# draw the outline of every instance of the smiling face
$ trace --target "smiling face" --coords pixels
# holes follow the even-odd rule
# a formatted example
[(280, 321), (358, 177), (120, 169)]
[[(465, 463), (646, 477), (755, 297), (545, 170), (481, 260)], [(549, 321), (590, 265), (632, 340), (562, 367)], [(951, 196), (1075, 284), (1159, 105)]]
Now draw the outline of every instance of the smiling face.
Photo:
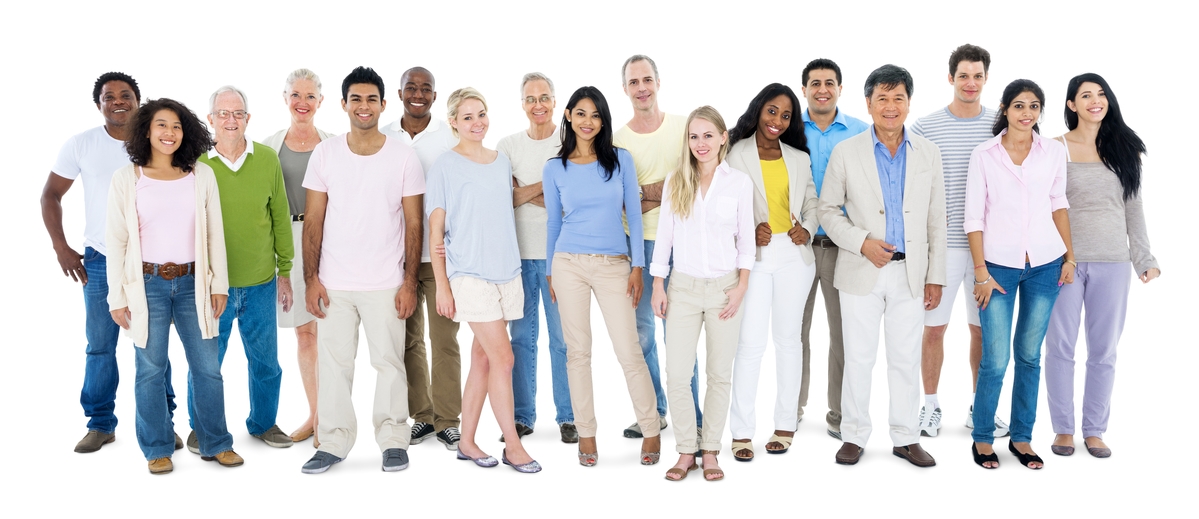
[(386, 105), (377, 86), (371, 83), (354, 83), (347, 88), (346, 97), (342, 102), (343, 109), (350, 117), (351, 126), (359, 130), (370, 130), (377, 127), (380, 115), (384, 110)]
[(1096, 123), (1101, 123), (1108, 111), (1108, 100), (1105, 93), (1099, 84), (1092, 82), (1084, 82), (1079, 87), (1073, 100), (1067, 101), (1067, 106), (1078, 115), (1080, 121), (1088, 121)]
[(949, 82), (953, 85), (955, 98), (960, 102), (969, 104), (978, 103), (981, 97), (981, 93), (987, 79), (984, 63), (976, 61), (960, 61), (954, 74), (949, 77)]
[(167, 109), (160, 109), (153, 117), (147, 137), (150, 142), (151, 149), (154, 154), (170, 156), (178, 150), (184, 136), (180, 119), (174, 111)]
[(628, 64), (625, 69), (623, 90), (630, 98), (634, 110), (650, 110), (656, 106), (656, 93), (660, 86), (659, 80), (655, 75), (651, 64), (645, 60), (639, 60)]
[(715, 160), (719, 160), (720, 149), (724, 146), (728, 138), (727, 132), (720, 132), (714, 123), (705, 119), (697, 117), (690, 122), (688, 129), (688, 145), (692, 154), (699, 163), (708, 163)]
[[(213, 110), (208, 116), (208, 120), (214, 131), (216, 141), (222, 143), (236, 143), (245, 139), (245, 133), (250, 117), (245, 111), (245, 105), (240, 95), (232, 91), (225, 91), (218, 95), (213, 106)], [(242, 114), (243, 118), (239, 119), (236, 114)]]
[(323, 99), (322, 95), (318, 92), (315, 82), (308, 79), (297, 79), (292, 84), (290, 88), (284, 95), (293, 122), (308, 122), (312, 120)]
[(121, 127), (128, 123), (130, 118), (137, 108), (138, 104), (137, 96), (130, 85), (124, 81), (114, 80), (103, 84), (100, 94), (98, 108), (104, 117), (106, 126), (113, 127)]
[(1037, 98), (1035, 94), (1029, 91), (1024, 91), (1017, 95), (1013, 100), (1009, 106), (1004, 108), (1004, 114), (1008, 121), (1009, 128), (1018, 131), (1032, 131), (1033, 127), (1038, 123), (1041, 115), (1042, 102)]
[(803, 93), (807, 100), (809, 115), (827, 115), (835, 112), (837, 102), (841, 93), (841, 85), (837, 84), (836, 71), (828, 69), (814, 69), (809, 72), (809, 79), (802, 89)]
[(793, 105), (788, 95), (779, 95), (765, 103), (760, 114), (757, 133), (769, 141), (777, 141), (790, 126), (793, 114)]
[(868, 110), (872, 117), (873, 123), (876, 128), (886, 131), (898, 131), (902, 129), (910, 108), (908, 95), (906, 87), (903, 83), (899, 83), (889, 90), (883, 85), (876, 85), (871, 96), (867, 100)]
[(399, 93), (401, 98), (406, 116), (416, 119), (422, 119), (428, 116), (432, 103), (436, 100), (436, 96), (434, 80), (431, 75), (421, 70), (410, 70), (401, 78), (403, 86)]
[[(552, 113), (557, 105), (547, 81), (536, 79), (526, 83), (522, 92), (522, 101), (524, 110), (531, 126), (538, 126), (552, 123)], [(533, 99), (532, 103), (528, 102), (529, 97)], [(548, 104), (544, 99), (548, 98)]]
[(489, 125), (486, 109), (480, 100), (473, 98), (464, 99), (459, 105), (456, 117), (449, 122), (457, 132), (459, 138), (476, 142), (481, 142), (486, 135)]
[(603, 126), (602, 117), (595, 104), (590, 98), (584, 97), (577, 102), (575, 108), (567, 110), (566, 117), (578, 140), (591, 142), (598, 134)]

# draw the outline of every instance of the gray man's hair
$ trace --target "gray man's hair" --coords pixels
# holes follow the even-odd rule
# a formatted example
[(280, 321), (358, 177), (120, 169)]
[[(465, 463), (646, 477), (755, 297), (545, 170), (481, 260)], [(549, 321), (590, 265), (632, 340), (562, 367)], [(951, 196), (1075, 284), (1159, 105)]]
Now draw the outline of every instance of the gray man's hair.
[(209, 109), (210, 114), (214, 112), (215, 108), (215, 101), (220, 94), (227, 92), (233, 92), (239, 95), (243, 103), (243, 109), (249, 114), (248, 103), (248, 99), (245, 93), (236, 87), (231, 85), (226, 85), (219, 88), (210, 96)]
[(317, 90), (317, 95), (321, 94), (322, 85), (318, 75), (309, 69), (303, 68), (295, 70), (288, 75), (285, 81), (285, 94), (292, 89), (294, 83), (298, 80), (304, 79), (312, 81), (315, 85)]
[(655, 80), (660, 78), (656, 62), (648, 56), (641, 54), (635, 54), (627, 59), (622, 66), (622, 83), (627, 82), (626, 71), (628, 66), (633, 63), (639, 61), (647, 61), (651, 66)]
[(521, 93), (523, 97), (523, 89), (529, 82), (537, 80), (542, 80), (546, 82), (551, 91), (551, 95), (555, 94), (554, 84), (550, 78), (541, 72), (530, 72), (523, 76), (521, 84)]

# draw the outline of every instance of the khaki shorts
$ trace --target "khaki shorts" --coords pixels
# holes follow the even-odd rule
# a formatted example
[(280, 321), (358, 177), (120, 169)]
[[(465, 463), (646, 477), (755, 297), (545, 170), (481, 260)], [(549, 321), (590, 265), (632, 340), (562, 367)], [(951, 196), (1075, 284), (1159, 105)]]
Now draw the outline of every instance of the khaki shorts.
[(455, 306), (454, 322), (490, 322), (499, 320), (510, 321), (523, 318), (524, 301), (523, 284), (521, 275), (503, 284), (495, 284), (477, 278), (466, 276), (460, 276), (450, 280)]

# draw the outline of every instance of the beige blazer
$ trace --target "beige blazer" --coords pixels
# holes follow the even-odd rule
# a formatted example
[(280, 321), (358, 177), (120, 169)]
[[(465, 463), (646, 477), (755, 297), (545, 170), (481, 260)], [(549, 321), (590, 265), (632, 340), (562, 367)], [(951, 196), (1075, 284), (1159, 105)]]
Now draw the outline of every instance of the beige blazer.
[[(145, 290), (136, 199), (136, 184), (139, 177), (136, 165), (130, 164), (114, 173), (109, 193), (106, 230), (108, 298), (109, 309), (129, 308), (131, 317), (127, 334), (137, 347), (145, 348), (148, 337), (148, 305)], [(196, 271), (206, 274), (195, 276), (195, 297), (200, 330), (204, 339), (216, 337), (219, 332), (219, 319), (215, 316), (211, 303), (211, 294), (227, 295), (229, 286), (221, 209), (216, 179), (213, 170), (201, 161), (194, 165), (196, 214), (195, 243)]]
[[(838, 255), (834, 279), (834, 288), (855, 295), (868, 295), (874, 288), (880, 271), (860, 252), (864, 239), (885, 239), (886, 227), (882, 189), (874, 156), (872, 128), (839, 143), (832, 152), (823, 182), (818, 211), (820, 221), (826, 233), (844, 252)], [(913, 298), (922, 299), (925, 284), (946, 285), (946, 236), (947, 226), (942, 165), (939, 148), (930, 141), (907, 131), (910, 146), (907, 151), (903, 208), (907, 275)]]
[[(817, 199), (809, 155), (786, 144), (781, 144), (782, 156), (788, 172), (789, 190), (789, 205), (800, 226), (809, 232), (809, 242), (801, 246), (801, 255), (805, 264), (811, 265), (814, 261), (814, 255), (811, 249), (811, 237), (815, 235), (819, 224), (817, 220)], [(768, 221), (769, 214), (763, 177), (755, 139), (751, 136), (740, 140), (732, 146), (726, 157), (728, 164), (735, 169), (746, 172), (752, 180), (755, 186), (753, 202), (754, 221), (755, 229), (758, 224)], [(757, 247), (756, 260), (761, 260), (761, 247)], [(787, 230), (772, 229), (776, 234)]]

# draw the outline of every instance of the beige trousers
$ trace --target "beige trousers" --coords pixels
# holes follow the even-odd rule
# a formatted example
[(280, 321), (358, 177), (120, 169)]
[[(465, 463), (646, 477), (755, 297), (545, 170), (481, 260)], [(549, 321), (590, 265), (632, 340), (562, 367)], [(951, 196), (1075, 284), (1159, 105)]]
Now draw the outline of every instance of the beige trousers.
[[(405, 321), (406, 333), (404, 352), (404, 362), (408, 369), (408, 405), (414, 421), (433, 424), (437, 432), (449, 427), (458, 427), (460, 423), (462, 389), (460, 352), (457, 337), (460, 324), (438, 314), (436, 308), (436, 283), (431, 263), (421, 263), (418, 273), (417, 305), (412, 315)], [(432, 353), (432, 377), (425, 344), (426, 309)]]
[(595, 415), (591, 363), (592, 340), (590, 322), (590, 302), (593, 291), (602, 313), (618, 360), (622, 367), (638, 423), (647, 437), (655, 437), (660, 429), (655, 396), (649, 371), (638, 340), (635, 313), (631, 300), (626, 295), (631, 268), (627, 258), (601, 255), (562, 253), (554, 254), (552, 262), (552, 287), (556, 295), (564, 339), (567, 345), (567, 374), (576, 427), (581, 438), (596, 437), (597, 425)]
[(810, 375), (810, 333), (818, 284), (823, 297), (829, 332), (828, 376), (827, 381), (827, 404), (829, 410), (826, 414), (826, 422), (829, 430), (840, 432), (842, 384), (845, 360), (839, 292), (834, 286), (835, 267), (839, 248), (834, 245), (822, 246), (814, 245), (816, 274), (804, 308), (801, 335), (803, 347), (803, 364), (798, 418), (803, 419), (804, 409), (808, 402)]
[(357, 422), (351, 397), (360, 322), (365, 330), (371, 364), (377, 372), (372, 417), (376, 439), (381, 451), (391, 448), (408, 449), (411, 428), (407, 423), (408, 409), (406, 371), (402, 356), (404, 340), (404, 321), (398, 318), (395, 302), (397, 288), (378, 291), (345, 291), (327, 290), (330, 302), (325, 319), (317, 319), (318, 339), (318, 434), (321, 444), (320, 449), (341, 458), (346, 457), (356, 441)]
[(741, 310), (729, 320), (721, 320), (719, 315), (728, 303), (726, 291), (736, 286), (739, 280), (739, 270), (718, 278), (706, 279), (689, 276), (676, 270), (671, 275), (667, 291), (667, 304), (665, 334), (667, 392), (670, 408), (674, 414), (673, 426), (677, 453), (692, 454), (697, 450), (695, 416), (690, 383), (696, 361), (698, 339), (702, 327), (706, 337), (707, 353), (705, 369), (706, 388), (703, 401), (704, 426), (699, 448), (708, 451), (719, 451), (729, 411), (732, 369), (737, 350), (742, 316)]

